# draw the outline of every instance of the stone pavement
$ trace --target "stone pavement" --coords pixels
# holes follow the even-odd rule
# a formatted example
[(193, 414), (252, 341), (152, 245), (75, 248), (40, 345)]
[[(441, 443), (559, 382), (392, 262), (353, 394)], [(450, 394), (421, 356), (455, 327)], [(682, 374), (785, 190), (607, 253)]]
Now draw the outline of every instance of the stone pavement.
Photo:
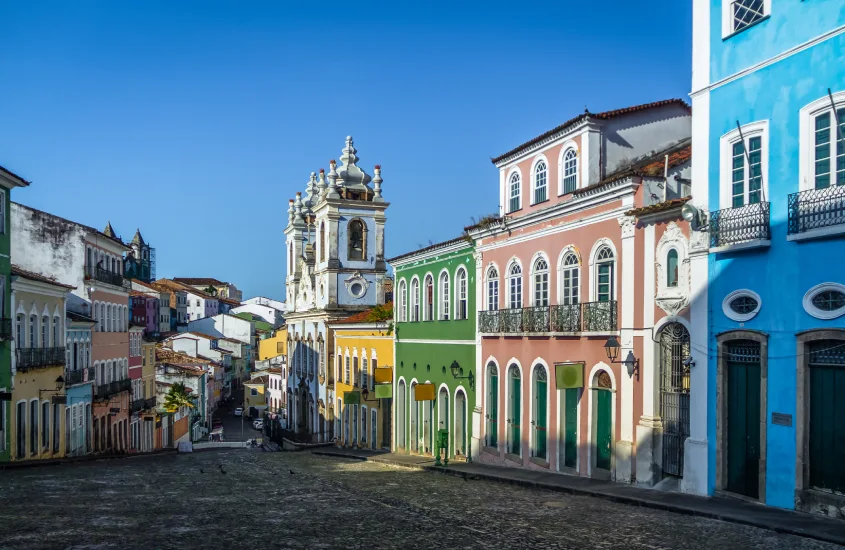
[(346, 449), (312, 451), (316, 455), (362, 460), (474, 479), (481, 479), (571, 494), (602, 498), (620, 503), (741, 524), (833, 543), (845, 546), (845, 522), (820, 516), (763, 506), (759, 504), (726, 497), (701, 497), (679, 493), (661, 491), (612, 482), (559, 474), (484, 464), (451, 461), (447, 467), (436, 467), (432, 458), (411, 455)]
[(660, 548), (704, 549), (833, 550), (831, 544), (741, 525), (614, 502), (608, 500), (477, 480), (474, 475), (464, 479), (373, 462), (322, 457), (306, 452), (295, 453), (230, 450), (111, 460), (0, 472), (0, 548), (184, 549), (189, 548), (426, 549), (439, 548), (462, 549), (576, 549), (589, 548), (642, 550)]

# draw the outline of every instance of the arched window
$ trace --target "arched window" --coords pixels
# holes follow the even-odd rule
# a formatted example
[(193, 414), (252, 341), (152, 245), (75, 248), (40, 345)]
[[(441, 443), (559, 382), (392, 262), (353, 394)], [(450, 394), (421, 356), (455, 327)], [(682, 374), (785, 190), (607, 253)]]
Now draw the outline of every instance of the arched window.
[(546, 201), (548, 197), (547, 186), (547, 166), (545, 161), (541, 161), (537, 163), (534, 172), (534, 192), (533, 203), (535, 204)]
[(361, 388), (369, 388), (368, 363), (368, 358), (364, 355), (361, 360), (362, 361), (361, 380)]
[(50, 336), (49, 329), (50, 324), (49, 317), (43, 315), (41, 326), (41, 347), (50, 347), (50, 343), (49, 336)]
[(468, 318), (468, 300), (467, 277), (467, 273), (463, 268), (459, 268), (456, 276), (457, 280), (456, 282), (457, 290), (457, 303), (456, 318), (462, 320)]
[(16, 343), (17, 347), (21, 348), (26, 347), (25, 336), (25, 316), (22, 314), (18, 314), (16, 320)]
[(348, 229), (348, 259), (361, 261), (365, 260), (366, 255), (365, 246), (365, 228), (363, 222), (357, 219), (349, 222)]
[(549, 275), (548, 264), (544, 258), (540, 257), (534, 262), (533, 285), (533, 307), (544, 307), (549, 305), (549, 295), (548, 291)]
[(517, 309), (522, 308), (522, 271), (521, 267), (518, 263), (514, 262), (509, 269), (508, 278), (508, 305), (510, 309)]
[(666, 267), (667, 271), (666, 275), (667, 287), (678, 287), (678, 278), (679, 274), (678, 267), (678, 251), (674, 248), (669, 250), (667, 254)]
[(321, 222), (320, 227), (320, 262), (325, 261), (326, 243), (325, 222)]
[(613, 301), (615, 298), (614, 292), (615, 260), (613, 252), (608, 246), (603, 246), (596, 255), (596, 300), (600, 302)]
[(495, 267), (491, 266), (488, 270), (487, 275), (487, 311), (494, 311), (499, 309), (499, 288), (498, 273)]
[(420, 298), (419, 279), (414, 278), (411, 283), (411, 298), (412, 302), (411, 311), (411, 322), (418, 322), (420, 319)]
[(563, 193), (565, 194), (574, 192), (577, 186), (577, 154), (574, 149), (569, 148), (565, 153), (563, 160)]
[(509, 206), (508, 213), (519, 210), (520, 206), (520, 175), (515, 171), (510, 177), (509, 186)]
[(579, 285), (580, 281), (579, 262), (576, 254), (570, 252), (564, 257), (561, 273), (561, 282), (562, 288), (561, 305), (575, 305), (579, 303)]
[(345, 381), (346, 385), (351, 383), (350, 363), (351, 361), (348, 350), (346, 350), (345, 365)]
[(533, 387), (534, 398), (532, 406), (533, 408), (533, 417), (532, 452), (532, 456), (545, 460), (547, 459), (547, 436), (548, 420), (547, 416), (548, 402), (547, 385), (548, 387), (546, 369), (541, 365), (537, 364), (534, 368), (533, 377)]
[(448, 320), (450, 316), (450, 304), (449, 273), (444, 271), (440, 276), (440, 285), (439, 289), (440, 297), (440, 307), (439, 318), (442, 320)]
[(407, 288), (406, 281), (402, 280), (399, 284), (398, 303), (398, 321), (403, 322), (407, 321)]
[(359, 360), (356, 354), (352, 359), (353, 365), (353, 385), (358, 387), (360, 377), (359, 364)]
[(30, 318), (29, 335), (30, 339), (29, 343), (29, 347), (32, 348), (38, 347), (37, 334), (37, 316), (31, 314)]
[(86, 249), (87, 254), (86, 259), (87, 259), (86, 266), (87, 272), (90, 278), (94, 275), (94, 270), (92, 250), (90, 247)]
[(489, 362), (487, 368), (487, 412), (486, 416), (487, 420), (487, 424), (486, 443), (488, 447), (496, 448), (498, 441), (498, 393), (499, 389), (498, 378), (498, 369), (494, 362)]
[(431, 321), (433, 318), (433, 305), (434, 301), (433, 292), (433, 279), (431, 275), (426, 275), (424, 282), (424, 314), (423, 321)]
[(106, 313), (105, 304), (101, 303), (99, 305), (100, 316), (99, 314), (99, 331), (102, 332), (106, 331)]

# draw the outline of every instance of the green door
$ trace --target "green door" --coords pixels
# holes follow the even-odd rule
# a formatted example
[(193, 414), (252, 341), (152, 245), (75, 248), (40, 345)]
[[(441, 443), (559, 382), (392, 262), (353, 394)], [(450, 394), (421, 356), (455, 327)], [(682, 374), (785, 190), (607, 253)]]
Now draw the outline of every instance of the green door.
[(497, 394), (498, 384), (498, 375), (490, 375), (490, 384), (488, 398), (488, 446), (495, 448), (497, 447), (498, 425), (498, 398)]
[(596, 389), (596, 396), (596, 469), (611, 470), (611, 452), (612, 424), (611, 420), (612, 412), (611, 391), (606, 390)]
[[(759, 346), (749, 345), (728, 348), (728, 357), (734, 359), (727, 362), (728, 385), (727, 392), (727, 490), (753, 498), (759, 497), (760, 420), (760, 395), (761, 373), (759, 357)], [(756, 354), (747, 350), (757, 350)]]
[(521, 415), (521, 387), (519, 373), (515, 367), (512, 367), (510, 381), (510, 396), (511, 400), (510, 421), (511, 431), (509, 443), (509, 453), (516, 455), (520, 455), (521, 435), (520, 427)]
[(564, 412), (565, 416), (564, 429), (564, 466), (568, 468), (577, 468), (577, 416), (578, 388), (564, 389)]
[(845, 349), (841, 340), (825, 340), (813, 344), (810, 349), (809, 366), (810, 390), (809, 439), (810, 486), (840, 493), (845, 493), (845, 469), (841, 468), (845, 460)]
[(536, 448), (535, 451), (535, 456), (542, 459), (547, 459), (547, 422), (546, 418), (547, 408), (547, 381), (538, 379), (536, 383), (536, 408), (535, 441)]

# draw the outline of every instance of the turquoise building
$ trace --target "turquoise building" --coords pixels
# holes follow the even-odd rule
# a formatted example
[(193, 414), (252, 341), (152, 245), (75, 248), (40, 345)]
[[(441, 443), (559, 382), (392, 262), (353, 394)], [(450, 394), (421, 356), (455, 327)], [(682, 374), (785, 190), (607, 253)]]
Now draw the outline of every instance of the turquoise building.
[(699, 228), (692, 240), (692, 410), (691, 435), (685, 448), (695, 475), (684, 479), (684, 490), (701, 494), (732, 493), (773, 506), (843, 516), (845, 506), (845, 358), (845, 6), (841, 0), (693, 0), (693, 198), (684, 215)]

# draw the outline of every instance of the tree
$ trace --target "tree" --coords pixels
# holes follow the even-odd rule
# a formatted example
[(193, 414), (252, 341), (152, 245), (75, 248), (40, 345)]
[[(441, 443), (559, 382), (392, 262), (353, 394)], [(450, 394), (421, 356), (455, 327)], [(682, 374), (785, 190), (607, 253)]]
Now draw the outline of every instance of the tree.
[(208, 287), (204, 289), (204, 292), (214, 297), (216, 297), (218, 292), (217, 289), (213, 286), (209, 285)]
[(184, 383), (176, 382), (170, 388), (165, 397), (164, 407), (166, 411), (171, 413), (176, 411), (183, 407), (193, 408), (194, 406), (192, 397), (190, 396)]

